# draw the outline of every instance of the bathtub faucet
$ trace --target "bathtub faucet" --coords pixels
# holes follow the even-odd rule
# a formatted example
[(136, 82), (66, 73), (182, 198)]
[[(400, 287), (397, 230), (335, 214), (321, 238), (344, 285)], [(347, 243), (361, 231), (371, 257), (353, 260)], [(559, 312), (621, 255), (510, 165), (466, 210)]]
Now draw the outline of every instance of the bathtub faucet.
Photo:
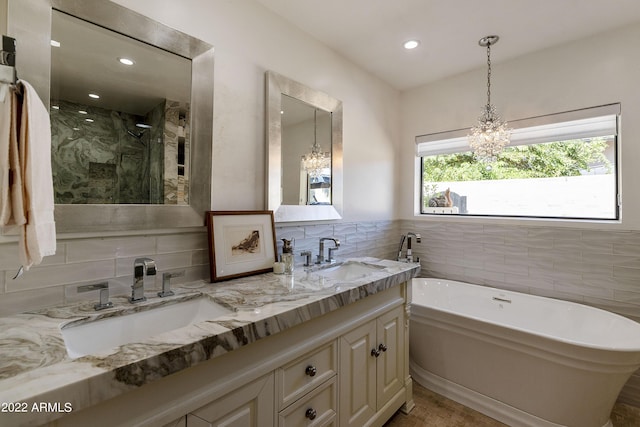
[[(412, 251), (412, 238), (414, 238), (417, 244), (421, 242), (421, 236), (417, 233), (410, 232), (402, 236), (398, 253), (398, 261), (405, 262), (414, 262)], [(402, 255), (402, 250), (405, 239), (406, 239), (407, 245), (406, 254), (404, 258)], [(416, 262), (419, 262), (419, 258), (416, 258)]]

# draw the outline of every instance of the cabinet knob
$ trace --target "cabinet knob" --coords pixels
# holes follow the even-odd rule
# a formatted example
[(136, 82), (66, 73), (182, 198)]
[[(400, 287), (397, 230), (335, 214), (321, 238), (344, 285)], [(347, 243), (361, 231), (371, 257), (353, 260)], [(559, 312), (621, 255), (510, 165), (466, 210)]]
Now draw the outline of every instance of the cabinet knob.
[(378, 349), (374, 348), (371, 351), (371, 356), (377, 357), (376, 358), (380, 356), (380, 351)]
[(316, 410), (312, 409), (314, 408), (310, 408), (306, 410), (305, 417), (311, 420), (313, 420), (316, 418), (317, 414)]
[(316, 367), (309, 365), (311, 366), (307, 366), (305, 370), (305, 374), (311, 377), (313, 377), (316, 375), (317, 371)]
[(387, 347), (386, 345), (381, 343), (378, 348), (380, 351), (385, 352), (386, 352), (388, 348)]

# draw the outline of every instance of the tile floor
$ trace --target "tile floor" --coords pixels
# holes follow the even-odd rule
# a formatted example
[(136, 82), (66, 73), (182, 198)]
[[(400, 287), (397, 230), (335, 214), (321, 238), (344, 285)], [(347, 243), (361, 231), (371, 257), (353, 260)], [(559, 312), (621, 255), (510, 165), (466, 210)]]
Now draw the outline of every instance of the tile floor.
[[(428, 390), (414, 382), (413, 396), (416, 406), (408, 416), (398, 411), (383, 427), (504, 427), (505, 425), (476, 411)], [(611, 416), (614, 427), (635, 427), (640, 426), (640, 408), (622, 404), (616, 404)]]

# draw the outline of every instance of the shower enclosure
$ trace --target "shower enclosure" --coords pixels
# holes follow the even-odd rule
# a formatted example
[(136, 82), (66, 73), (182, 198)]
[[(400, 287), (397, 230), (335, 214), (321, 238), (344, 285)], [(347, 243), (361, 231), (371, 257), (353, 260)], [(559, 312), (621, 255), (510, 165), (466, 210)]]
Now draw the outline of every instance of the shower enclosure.
[(55, 198), (56, 203), (69, 204), (163, 204), (165, 197), (163, 186), (164, 179), (165, 147), (164, 140), (165, 102), (161, 103), (143, 117), (121, 112), (94, 108), (89, 108), (69, 101), (53, 100), (51, 111), (52, 149), (52, 163)]

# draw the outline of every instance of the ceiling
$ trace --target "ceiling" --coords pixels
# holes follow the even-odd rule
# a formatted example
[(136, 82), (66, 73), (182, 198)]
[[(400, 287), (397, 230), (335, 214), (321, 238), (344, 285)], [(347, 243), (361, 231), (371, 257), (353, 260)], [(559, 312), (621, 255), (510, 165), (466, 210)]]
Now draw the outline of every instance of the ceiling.
[[(61, 43), (60, 47), (52, 47), (51, 70), (51, 98), (74, 102), (89, 108), (96, 107), (144, 116), (161, 102), (166, 100), (188, 102), (190, 97), (191, 79), (191, 61), (187, 59), (59, 11), (54, 10), (52, 14), (52, 39)], [(129, 67), (118, 63), (118, 57), (127, 57), (135, 60), (135, 64)], [(100, 94), (100, 100), (95, 100), (88, 98), (89, 93)]]
[[(497, 63), (529, 53), (635, 23), (640, 21), (640, 0), (378, 0), (255, 0), (350, 60), (399, 90), (405, 90), (486, 65), (486, 50), (478, 46), (478, 40), (487, 35), (495, 34), (500, 36), (500, 41), (491, 51), (492, 62)], [(421, 40), (420, 47), (410, 51), (404, 49), (401, 44), (410, 39)]]

